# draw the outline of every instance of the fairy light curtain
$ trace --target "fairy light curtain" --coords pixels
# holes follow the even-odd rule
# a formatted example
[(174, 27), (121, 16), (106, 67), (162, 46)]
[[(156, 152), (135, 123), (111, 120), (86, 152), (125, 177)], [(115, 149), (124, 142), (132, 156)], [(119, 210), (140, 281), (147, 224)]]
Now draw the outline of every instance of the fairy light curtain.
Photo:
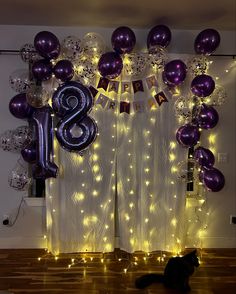
[[(96, 140), (82, 156), (66, 152), (57, 145), (54, 158), (62, 171), (58, 178), (48, 180), (47, 187), (47, 211), (49, 246), (49, 250), (55, 253), (62, 252), (93, 251), (112, 251), (116, 246), (129, 252), (140, 250), (148, 251), (159, 250), (177, 251), (181, 248), (184, 231), (185, 183), (177, 182), (176, 171), (176, 163), (182, 160), (186, 160), (186, 150), (177, 147), (175, 136), (177, 121), (174, 108), (175, 99), (166, 91), (167, 101), (153, 109), (144, 109), (134, 113), (119, 113), (119, 109), (114, 110), (105, 108), (95, 102), (91, 115), (96, 120), (99, 130), (99, 135)], [(125, 101), (133, 102), (148, 99), (148, 93), (144, 92), (126, 95), (113, 93), (111, 98), (118, 102)], [(158, 76), (158, 86), (156, 92), (160, 91), (165, 87)], [(130, 76), (122, 75), (119, 81), (132, 81)], [(115, 207), (115, 197), (117, 193), (117, 207)], [(99, 89), (101, 93), (106, 94), (103, 90)]]

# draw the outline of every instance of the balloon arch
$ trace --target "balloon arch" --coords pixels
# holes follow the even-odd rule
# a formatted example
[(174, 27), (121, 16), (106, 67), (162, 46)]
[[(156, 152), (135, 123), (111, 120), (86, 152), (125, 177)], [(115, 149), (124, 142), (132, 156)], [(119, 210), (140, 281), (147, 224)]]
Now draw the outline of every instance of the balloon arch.
[[(135, 76), (141, 74), (146, 65), (155, 67), (162, 75), (163, 82), (171, 90), (182, 84), (186, 78), (188, 71), (192, 71), (193, 77), (191, 84), (191, 98), (194, 103), (189, 115), (191, 119), (176, 131), (176, 140), (181, 146), (187, 148), (193, 148), (197, 145), (200, 138), (202, 129), (212, 129), (217, 124), (219, 117), (215, 107), (223, 102), (207, 103), (208, 99), (215, 90), (215, 83), (212, 77), (206, 74), (207, 64), (207, 56), (211, 55), (220, 44), (220, 34), (215, 29), (206, 29), (199, 33), (195, 40), (194, 47), (197, 55), (187, 66), (182, 60), (176, 59), (167, 62), (166, 49), (171, 40), (171, 31), (166, 25), (157, 25), (150, 30), (147, 37), (147, 53), (133, 53), (136, 41), (135, 33), (129, 28), (124, 26), (118, 28), (112, 33), (111, 40), (113, 51), (106, 52), (106, 47), (101, 36), (96, 33), (87, 33), (82, 41), (77, 37), (69, 36), (64, 39), (61, 44), (58, 39), (53, 33), (46, 31), (39, 32), (34, 39), (34, 45), (26, 44), (21, 48), (20, 53), (22, 60), (30, 64), (31, 71), (29, 75), (16, 71), (10, 77), (10, 85), (18, 94), (10, 100), (9, 107), (11, 114), (17, 118), (28, 120), (30, 127), (24, 126), (12, 131), (7, 131), (1, 135), (1, 148), (8, 151), (20, 151), (24, 160), (33, 165), (33, 177), (37, 179), (45, 179), (57, 176), (58, 168), (53, 161), (53, 127), (52, 116), (57, 115), (56, 137), (62, 147), (71, 152), (76, 152), (80, 154), (93, 143), (97, 135), (97, 123), (88, 115), (93, 105), (93, 96), (89, 89), (86, 85), (91, 84), (97, 70), (102, 78), (115, 79), (124, 72)], [(224, 186), (225, 180), (223, 174), (217, 169), (213, 167), (215, 160), (212, 152), (202, 146), (198, 146), (193, 153), (194, 163), (199, 170), (199, 177), (207, 189), (214, 192), (220, 191)], [(28, 175), (14, 170), (9, 177), (10, 186), (18, 190), (26, 189), (30, 181)], [(45, 86), (49, 80), (55, 85), (48, 90)], [(176, 106), (176, 111), (183, 115), (182, 106)], [(79, 134), (73, 132), (74, 128), (80, 129)], [(184, 103), (184, 101), (179, 101), (179, 105)]]

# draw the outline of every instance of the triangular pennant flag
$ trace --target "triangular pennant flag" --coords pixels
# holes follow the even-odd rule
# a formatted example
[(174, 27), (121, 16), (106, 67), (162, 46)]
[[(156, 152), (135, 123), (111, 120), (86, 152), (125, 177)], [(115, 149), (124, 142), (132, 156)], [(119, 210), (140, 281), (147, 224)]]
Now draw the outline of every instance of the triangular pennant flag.
[(133, 103), (133, 107), (135, 112), (143, 113), (145, 110), (145, 108), (144, 101), (134, 101)]
[(156, 78), (153, 74), (152, 76), (150, 76), (146, 78), (146, 82), (149, 90), (150, 89), (153, 87), (157, 87), (158, 85), (158, 83)]
[(168, 100), (163, 91), (162, 91), (158, 93), (153, 97), (156, 99), (156, 100), (159, 106), (162, 106), (160, 105), (164, 102), (168, 102)]
[(142, 80), (137, 80), (132, 82), (133, 88), (134, 93), (138, 92), (141, 91), (139, 92), (144, 92), (143, 84)]
[(100, 104), (103, 108), (105, 107), (107, 102), (109, 99), (108, 97), (100, 93), (96, 101), (96, 104)]
[(101, 88), (105, 90), (106, 91), (108, 87), (109, 81), (108, 79), (101, 77), (99, 80), (97, 88)]
[(107, 109), (110, 110), (115, 110), (117, 105), (117, 101), (109, 99), (108, 100)]
[(130, 112), (130, 103), (129, 102), (121, 101), (120, 104), (120, 113), (121, 113), (125, 112), (129, 114)]
[(121, 82), (121, 93), (131, 93), (131, 83), (129, 82)]
[(117, 81), (110, 81), (109, 86), (109, 88), (108, 92), (110, 92), (115, 91), (113, 92), (118, 93), (119, 86), (119, 82)]
[(149, 98), (148, 101), (148, 107), (151, 109), (156, 109), (157, 107), (155, 100), (153, 98)]
[(92, 94), (93, 97), (95, 98), (98, 92), (98, 90), (92, 86), (89, 86), (89, 89)]

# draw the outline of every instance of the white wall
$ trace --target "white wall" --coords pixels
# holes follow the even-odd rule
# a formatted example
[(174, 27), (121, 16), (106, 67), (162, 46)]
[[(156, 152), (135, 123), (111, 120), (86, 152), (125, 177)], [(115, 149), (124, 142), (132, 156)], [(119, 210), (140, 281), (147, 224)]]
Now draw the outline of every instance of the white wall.
[[(227, 163), (217, 163), (217, 167), (223, 172), (226, 178), (226, 186), (220, 193), (209, 193), (208, 198), (208, 204), (212, 212), (211, 219), (209, 219), (209, 233), (203, 244), (204, 247), (236, 247), (236, 225), (229, 225), (229, 218), (230, 214), (236, 214), (235, 163), (235, 116), (236, 112), (235, 101), (235, 89), (231, 83), (229, 93), (228, 102), (220, 110), (220, 125), (217, 130), (218, 152), (223, 152), (227, 153), (229, 159)], [(21, 212), (18, 220), (14, 227), (9, 228), (2, 225), (3, 215), (9, 214), (14, 216), (23, 194), (14, 190), (8, 186), (7, 180), (10, 169), (14, 167), (18, 156), (12, 153), (8, 153), (0, 150), (0, 244), (0, 248), (30, 248), (45, 247), (46, 242), (43, 238), (45, 231), (45, 219), (44, 208), (24, 205), (24, 209)], [(42, 30), (49, 30), (56, 34), (60, 40), (69, 35), (76, 35), (82, 38), (85, 33), (94, 31), (102, 34), (102, 35), (110, 48), (110, 39), (113, 29), (54, 27), (3, 26), (0, 26), (0, 49), (19, 49), (24, 43), (32, 43), (36, 33)], [(20, 125), (24, 125), (24, 122), (13, 117), (8, 110), (8, 104), (11, 98), (16, 94), (11, 89), (8, 82), (9, 76), (15, 69), (26, 68), (26, 64), (21, 61), (19, 56), (12, 56), (0, 55), (0, 99), (1, 103), (0, 112), (0, 134), (8, 129), (13, 129)], [(168, 48), (170, 52), (177, 53), (193, 53), (193, 43), (198, 31), (176, 31), (172, 30), (173, 35), (171, 44)], [(236, 53), (234, 32), (220, 32), (222, 38), (220, 47), (217, 51), (217, 54), (229, 54)], [(137, 41), (139, 49), (146, 47), (146, 38), (148, 31), (144, 30), (135, 30)]]

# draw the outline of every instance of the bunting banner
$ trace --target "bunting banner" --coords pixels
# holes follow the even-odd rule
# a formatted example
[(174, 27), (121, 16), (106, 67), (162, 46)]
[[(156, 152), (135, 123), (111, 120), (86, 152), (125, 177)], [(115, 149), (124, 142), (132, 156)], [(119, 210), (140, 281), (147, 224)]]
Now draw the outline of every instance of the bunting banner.
[[(89, 88), (94, 98), (96, 97), (95, 104), (99, 105), (103, 108), (114, 111), (118, 108), (119, 113), (125, 113), (130, 114), (131, 112), (136, 113), (142, 113), (148, 110), (156, 109), (161, 106), (163, 102), (168, 102), (167, 97), (171, 97), (177, 93), (172, 93), (172, 89), (166, 87), (163, 89), (159, 89), (158, 81), (155, 75), (152, 75), (147, 77), (142, 80), (128, 81), (121, 81), (110, 80), (106, 78), (101, 77), (98, 82), (97, 89), (91, 86)], [(125, 99), (126, 101), (121, 101), (119, 102), (109, 97), (111, 95), (117, 94), (120, 92), (121, 95), (127, 94)], [(145, 93), (146, 98), (142, 99), (134, 100), (138, 98), (134, 95), (139, 92), (145, 92), (145, 88), (148, 94)], [(136, 98), (132, 101), (127, 101), (131, 95)], [(98, 89), (103, 89), (106, 93), (102, 92)]]

